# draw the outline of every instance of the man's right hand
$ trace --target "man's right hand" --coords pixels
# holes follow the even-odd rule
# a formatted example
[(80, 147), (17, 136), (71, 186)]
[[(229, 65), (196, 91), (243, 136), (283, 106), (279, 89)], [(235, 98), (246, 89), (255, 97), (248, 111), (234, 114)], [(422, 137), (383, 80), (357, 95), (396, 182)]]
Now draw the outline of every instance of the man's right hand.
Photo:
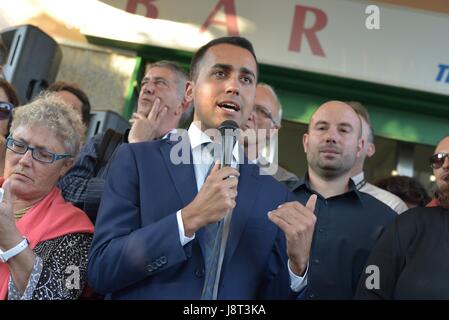
[(134, 113), (133, 117), (130, 121), (132, 124), (132, 126), (128, 136), (128, 141), (131, 143), (150, 141), (158, 138), (158, 130), (168, 111), (168, 106), (161, 106), (161, 100), (158, 98), (156, 98), (150, 111), (148, 115), (144, 115), (139, 113)]
[(181, 211), (186, 237), (192, 237), (195, 232), (203, 226), (220, 220), (236, 206), (237, 189), (239, 172), (235, 169), (230, 167), (219, 169), (219, 164), (216, 163), (194, 200)]

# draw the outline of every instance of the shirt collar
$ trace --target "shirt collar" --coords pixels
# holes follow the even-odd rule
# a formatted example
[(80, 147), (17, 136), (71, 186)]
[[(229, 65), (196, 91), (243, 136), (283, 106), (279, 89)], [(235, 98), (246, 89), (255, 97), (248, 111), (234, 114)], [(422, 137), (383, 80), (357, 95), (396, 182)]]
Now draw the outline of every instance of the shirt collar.
[(363, 171), (361, 172), (360, 173), (356, 175), (351, 178), (356, 185), (360, 183), (364, 180), (364, 173)]
[(211, 143), (212, 141), (209, 136), (208, 136), (197, 127), (194, 122), (192, 122), (188, 130), (188, 134), (192, 150), (203, 144), (207, 143)]
[(161, 139), (161, 140), (164, 139), (168, 138), (168, 136), (172, 134), (176, 134), (177, 133), (177, 129), (175, 128), (171, 130), (164, 135)]
[[(207, 134), (206, 134), (202, 131), (196, 126), (195, 122), (192, 122), (188, 130), (188, 134), (192, 150), (193, 150), (199, 146), (206, 143), (211, 143), (213, 142)], [(239, 142), (237, 141), (234, 147), (233, 152), (233, 156), (235, 160), (239, 160)]]
[[(310, 185), (310, 181), (309, 177), (308, 172), (306, 172), (303, 178), (298, 181), (292, 188), (292, 192), (294, 192), (301, 189), (305, 189), (312, 193), (322, 196), (320, 194), (312, 189)], [(345, 193), (347, 194), (351, 193), (356, 195), (359, 201), (361, 201), (361, 196), (359, 191), (357, 190), (353, 180), (349, 178), (349, 183), (348, 187), (349, 187), (348, 191)]]

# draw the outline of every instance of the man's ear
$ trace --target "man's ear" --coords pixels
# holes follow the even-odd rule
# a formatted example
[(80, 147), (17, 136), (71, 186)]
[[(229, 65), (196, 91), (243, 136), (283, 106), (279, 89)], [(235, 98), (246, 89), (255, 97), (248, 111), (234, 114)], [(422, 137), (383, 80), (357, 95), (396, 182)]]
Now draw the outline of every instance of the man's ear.
[(367, 147), (366, 151), (367, 149), (367, 156), (368, 158), (373, 156), (374, 155), (376, 150), (375, 149), (375, 145), (372, 143), (368, 143)]
[(358, 138), (357, 153), (357, 157), (358, 159), (361, 155), (361, 153), (363, 149), (365, 144), (365, 140), (361, 138), (359, 140)]
[(304, 133), (303, 138), (303, 142), (302, 140), (304, 152), (307, 153), (308, 149), (308, 140), (309, 136), (308, 133)]
[(193, 102), (194, 93), (194, 89), (195, 85), (193, 82), (194, 81), (187, 81), (185, 87), (185, 92), (184, 99), (189, 104)]
[(192, 103), (192, 101), (188, 100), (185, 98), (184, 98), (181, 105), (182, 107), (182, 113), (186, 112), (190, 107)]
[(189, 81), (187, 82), (186, 83), (184, 96), (183, 98), (180, 105), (176, 108), (175, 112), (175, 116), (176, 115), (182, 114), (187, 111), (191, 104), (193, 100), (193, 89), (191, 85), (189, 85)]
[(187, 97), (184, 97), (181, 102), (175, 110), (175, 115), (177, 115), (185, 113), (189, 108), (191, 104), (186, 98)]

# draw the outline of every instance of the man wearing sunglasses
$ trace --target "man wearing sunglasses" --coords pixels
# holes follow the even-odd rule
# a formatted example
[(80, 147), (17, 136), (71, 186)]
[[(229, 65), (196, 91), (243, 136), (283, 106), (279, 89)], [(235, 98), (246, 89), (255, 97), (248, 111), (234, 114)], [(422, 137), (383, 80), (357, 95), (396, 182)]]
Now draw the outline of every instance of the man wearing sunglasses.
[[(267, 84), (263, 83), (259, 83), (256, 88), (256, 94), (255, 103), (251, 114), (247, 121), (242, 127), (245, 133), (241, 136), (248, 137), (244, 144), (247, 157), (262, 168), (265, 168), (270, 165), (269, 161), (262, 156), (264, 146), (269, 147), (269, 143), (273, 143), (273, 138), (277, 135), (278, 131), (281, 127), (282, 113), (282, 107), (276, 94), (273, 88)], [(287, 187), (293, 186), (299, 180), (296, 175), (277, 165), (277, 170), (272, 176), (277, 180), (287, 185)], [(262, 132), (265, 132), (263, 139)], [(268, 174), (271, 171), (266, 170)]]
[(434, 174), (436, 181), (437, 189), (435, 193), (435, 197), (426, 207), (432, 207), (437, 206), (442, 204), (449, 206), (449, 144), (449, 136), (447, 136), (441, 140), (436, 149), (434, 154), (430, 158), (430, 164)]
[(449, 300), (449, 282), (446, 277), (449, 269), (449, 178), (449, 136), (445, 136), (437, 146), (434, 153), (430, 158), (430, 164), (436, 179), (437, 190), (435, 194), (436, 198), (426, 207), (415, 207), (398, 216), (394, 224), (390, 225), (379, 240), (372, 252), (366, 265), (375, 265), (380, 275), (379, 283), (375, 287), (365, 285), (371, 281), (367, 278), (371, 274), (363, 274), (360, 280), (355, 298), (362, 299), (441, 300)]

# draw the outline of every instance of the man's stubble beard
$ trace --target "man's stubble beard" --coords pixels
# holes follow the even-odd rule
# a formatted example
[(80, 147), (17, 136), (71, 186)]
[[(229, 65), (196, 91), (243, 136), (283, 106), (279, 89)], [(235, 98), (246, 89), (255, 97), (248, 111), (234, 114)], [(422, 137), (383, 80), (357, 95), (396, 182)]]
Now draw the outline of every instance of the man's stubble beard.
[(321, 177), (327, 180), (331, 180), (335, 178), (341, 177), (350, 171), (355, 162), (355, 158), (353, 162), (352, 160), (352, 165), (345, 167), (344, 162), (345, 164), (345, 158), (342, 158), (337, 164), (333, 165), (327, 165), (323, 163), (319, 157), (316, 161), (314, 161), (308, 157), (308, 162), (311, 168)]

